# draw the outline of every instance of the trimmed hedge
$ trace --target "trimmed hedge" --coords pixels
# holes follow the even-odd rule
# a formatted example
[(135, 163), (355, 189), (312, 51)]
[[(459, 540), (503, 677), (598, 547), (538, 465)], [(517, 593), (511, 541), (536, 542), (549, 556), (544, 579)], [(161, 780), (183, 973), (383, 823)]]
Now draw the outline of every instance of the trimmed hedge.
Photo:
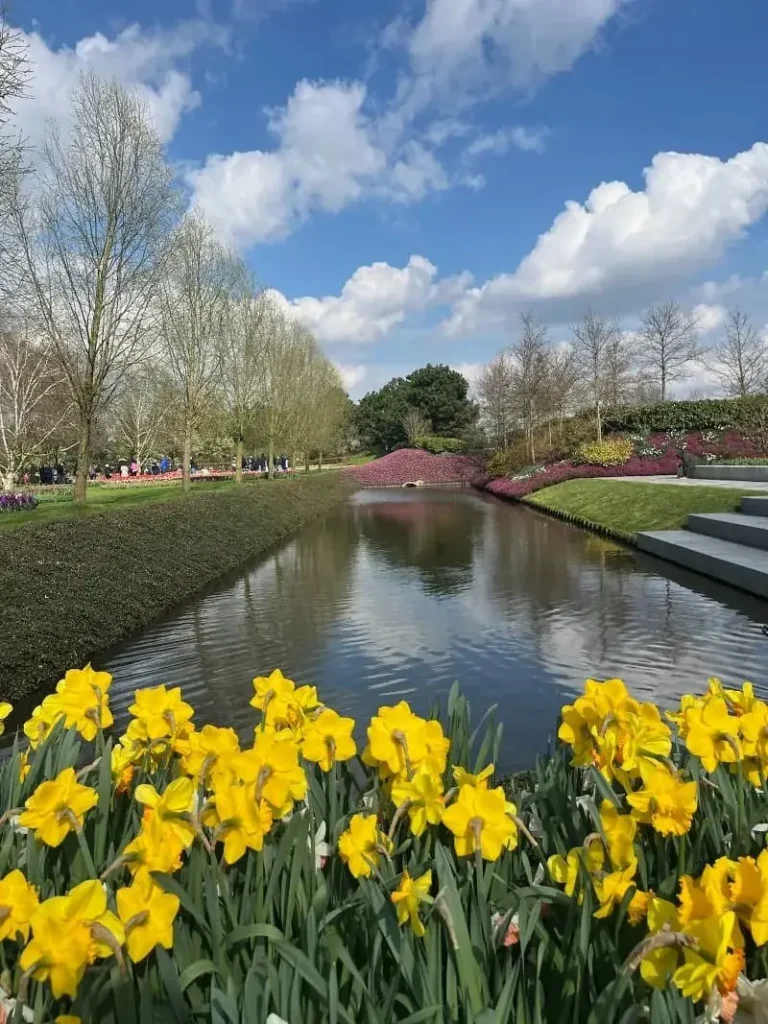
[(454, 453), (462, 452), (466, 449), (466, 445), (462, 440), (455, 438), (432, 435), (426, 435), (415, 438), (415, 446), (426, 450), (433, 454)]
[(51, 686), (71, 665), (80, 665), (221, 576), (271, 548), (351, 493), (346, 475), (326, 476), (279, 480), (225, 492), (193, 494), (179, 500), (94, 514), (86, 519), (69, 519), (48, 523), (28, 523), (0, 537), (0, 700), (17, 699)]
[(605, 409), (603, 417), (603, 428), (608, 432), (646, 433), (651, 432), (682, 431), (686, 432), (715, 429), (725, 430), (748, 426), (751, 417), (765, 408), (768, 398), (762, 395), (736, 399), (716, 399), (689, 401), (669, 401), (650, 405), (633, 407), (624, 406)]

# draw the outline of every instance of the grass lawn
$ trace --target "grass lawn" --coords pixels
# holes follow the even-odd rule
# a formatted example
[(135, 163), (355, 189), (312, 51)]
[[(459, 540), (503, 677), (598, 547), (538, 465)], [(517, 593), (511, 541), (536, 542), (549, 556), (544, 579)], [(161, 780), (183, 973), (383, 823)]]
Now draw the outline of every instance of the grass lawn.
[[(107, 512), (120, 511), (161, 502), (175, 501), (191, 496), (184, 493), (180, 481), (170, 481), (169, 483), (145, 486), (138, 485), (121, 488), (113, 488), (93, 486), (88, 489), (88, 499), (85, 506), (76, 506), (72, 500), (39, 505), (37, 509), (23, 512), (11, 512), (0, 514), (0, 533), (30, 523), (42, 524), (69, 519), (81, 519)], [(237, 486), (232, 480), (192, 483), (191, 497), (204, 493), (225, 492)], [(246, 479), (242, 486), (247, 487), (257, 486), (268, 481)]]
[(750, 492), (743, 489), (728, 489), (720, 487), (686, 487), (671, 485), (608, 481), (597, 479), (568, 481), (539, 491), (522, 500), (534, 506), (552, 511), (581, 522), (585, 525), (593, 524), (630, 539), (639, 531), (680, 529), (685, 526), (689, 513), (729, 512), (738, 510), (741, 497)]

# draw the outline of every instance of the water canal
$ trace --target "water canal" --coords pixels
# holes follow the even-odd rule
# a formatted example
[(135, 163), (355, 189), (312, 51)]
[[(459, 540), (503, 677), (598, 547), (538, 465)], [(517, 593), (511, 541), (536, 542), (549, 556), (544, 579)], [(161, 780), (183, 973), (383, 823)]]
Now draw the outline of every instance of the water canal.
[(111, 700), (117, 712), (126, 708), (136, 687), (173, 682), (196, 708), (198, 723), (232, 724), (246, 736), (254, 722), (251, 679), (277, 666), (297, 681), (316, 683), (324, 701), (364, 722), (382, 704), (405, 698), (422, 714), (458, 679), (478, 719), (490, 703), (497, 703), (504, 726), (503, 770), (525, 767), (546, 747), (561, 705), (574, 696), (587, 676), (622, 676), (639, 696), (669, 705), (685, 690), (704, 687), (711, 674), (735, 684), (748, 677), (767, 694), (768, 604), (529, 510), (466, 490), (361, 491), (265, 558), (213, 586), (94, 662), (115, 675)]

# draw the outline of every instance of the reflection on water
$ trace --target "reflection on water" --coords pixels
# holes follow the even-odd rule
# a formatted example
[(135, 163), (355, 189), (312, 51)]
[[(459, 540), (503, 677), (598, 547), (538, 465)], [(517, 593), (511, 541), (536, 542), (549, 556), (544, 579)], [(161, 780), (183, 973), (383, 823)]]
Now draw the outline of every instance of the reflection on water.
[(478, 717), (489, 703), (496, 702), (505, 727), (503, 769), (526, 766), (545, 748), (561, 704), (572, 697), (589, 674), (601, 678), (621, 674), (641, 697), (670, 704), (686, 689), (701, 687), (712, 673), (734, 683), (749, 677), (766, 694), (768, 605), (528, 510), (465, 490), (399, 491), (364, 491), (258, 563), (209, 590), (95, 662), (114, 674), (113, 705), (124, 710), (136, 687), (173, 681), (198, 710), (198, 720), (233, 724), (246, 734), (256, 718), (249, 704), (252, 677), (278, 666), (298, 681), (315, 683), (328, 703), (364, 721), (380, 704), (405, 697), (423, 714), (458, 678)]

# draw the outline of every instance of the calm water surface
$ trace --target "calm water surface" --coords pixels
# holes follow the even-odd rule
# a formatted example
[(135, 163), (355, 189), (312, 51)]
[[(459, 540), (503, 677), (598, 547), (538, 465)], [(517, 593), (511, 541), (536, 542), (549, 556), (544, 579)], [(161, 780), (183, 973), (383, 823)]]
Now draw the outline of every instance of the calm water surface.
[(94, 662), (114, 674), (112, 703), (124, 711), (135, 687), (177, 683), (197, 710), (198, 723), (232, 724), (246, 735), (254, 723), (251, 678), (279, 666), (296, 681), (316, 683), (325, 702), (364, 721), (382, 704), (405, 698), (422, 714), (458, 679), (478, 718), (490, 703), (498, 703), (504, 730), (503, 769), (525, 767), (546, 747), (560, 707), (580, 689), (586, 677), (622, 675), (640, 697), (670, 705), (684, 690), (703, 686), (713, 673), (733, 683), (749, 677), (767, 695), (768, 640), (761, 628), (768, 620), (768, 605), (532, 511), (465, 490), (363, 490), (270, 555), (205, 592)]

